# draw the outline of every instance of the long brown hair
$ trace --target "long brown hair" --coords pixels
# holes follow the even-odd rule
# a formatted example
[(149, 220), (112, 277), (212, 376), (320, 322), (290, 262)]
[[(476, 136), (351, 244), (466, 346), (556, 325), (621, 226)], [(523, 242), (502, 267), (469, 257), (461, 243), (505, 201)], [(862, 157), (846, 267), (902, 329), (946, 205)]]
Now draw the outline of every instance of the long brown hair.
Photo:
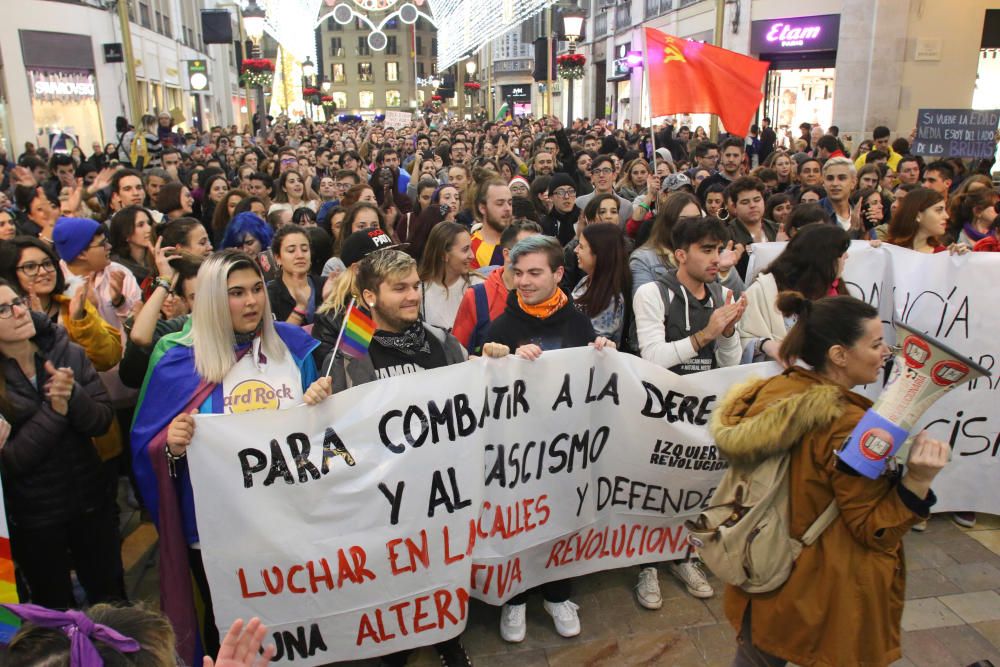
[(864, 334), (865, 321), (878, 317), (878, 311), (872, 306), (851, 296), (840, 296), (826, 297), (813, 301), (796, 291), (784, 291), (778, 294), (776, 306), (784, 316), (798, 316), (796, 324), (789, 330), (780, 347), (779, 358), (789, 366), (800, 359), (821, 373), (826, 366), (828, 349), (836, 345), (851, 348)]
[(689, 193), (680, 191), (671, 193), (667, 198), (665, 203), (661, 206), (652, 225), (649, 237), (644, 246), (654, 249), (658, 254), (662, 254), (662, 249), (674, 250), (671, 238), (673, 229), (685, 207), (690, 204), (694, 204), (701, 210), (701, 205), (697, 197)]
[[(908, 193), (890, 220), (886, 242), (892, 244), (912, 249), (919, 227), (917, 218), (920, 213), (944, 200), (943, 196), (937, 192), (928, 188), (919, 187)], [(932, 246), (939, 246), (941, 241), (934, 237), (928, 237), (927, 243)]]
[(599, 223), (586, 225), (581, 232), (595, 257), (594, 271), (587, 278), (586, 291), (576, 302), (577, 307), (590, 317), (595, 317), (605, 310), (614, 300), (626, 298), (623, 296), (631, 293), (630, 281), (631, 275), (628, 265), (624, 236), (619, 226), (614, 223)]
[[(426, 283), (438, 283), (444, 286), (447, 293), (448, 287), (445, 283), (446, 269), (446, 257), (460, 235), (469, 231), (464, 226), (458, 223), (443, 221), (434, 226), (429, 235), (420, 261), (418, 273), (421, 280)], [(467, 287), (470, 283), (470, 277), (468, 273), (463, 277)]]
[(221, 235), (231, 219), (228, 210), (228, 203), (231, 197), (235, 196), (239, 196), (241, 202), (250, 195), (245, 191), (240, 189), (229, 189), (225, 194), (220, 203), (216, 206), (213, 214), (212, 225), (213, 231)]

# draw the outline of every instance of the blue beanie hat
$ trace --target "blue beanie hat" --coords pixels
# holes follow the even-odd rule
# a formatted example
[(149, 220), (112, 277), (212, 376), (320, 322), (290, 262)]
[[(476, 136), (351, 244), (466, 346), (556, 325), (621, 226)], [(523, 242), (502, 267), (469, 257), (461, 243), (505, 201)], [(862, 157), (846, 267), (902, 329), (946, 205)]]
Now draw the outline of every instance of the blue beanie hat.
[(102, 231), (102, 225), (96, 221), (88, 218), (60, 217), (56, 222), (53, 232), (53, 241), (59, 257), (66, 262), (71, 262), (83, 252), (85, 251), (99, 231)]

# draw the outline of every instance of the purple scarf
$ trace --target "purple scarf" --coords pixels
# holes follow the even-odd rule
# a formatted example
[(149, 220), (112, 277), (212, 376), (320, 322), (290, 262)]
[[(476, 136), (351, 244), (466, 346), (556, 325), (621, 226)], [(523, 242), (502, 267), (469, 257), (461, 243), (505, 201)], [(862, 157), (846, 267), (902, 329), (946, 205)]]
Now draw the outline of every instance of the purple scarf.
[(134, 653), (141, 650), (140, 644), (134, 639), (125, 636), (111, 628), (94, 622), (83, 612), (74, 610), (59, 611), (32, 604), (6, 604), (2, 605), (24, 620), (40, 627), (62, 630), (69, 638), (71, 642), (70, 667), (103, 667), (103, 660), (93, 642), (97, 640), (121, 653)]
[(979, 232), (971, 223), (964, 223), (963, 228), (965, 233), (969, 238), (973, 244), (989, 236), (990, 231), (984, 232)]

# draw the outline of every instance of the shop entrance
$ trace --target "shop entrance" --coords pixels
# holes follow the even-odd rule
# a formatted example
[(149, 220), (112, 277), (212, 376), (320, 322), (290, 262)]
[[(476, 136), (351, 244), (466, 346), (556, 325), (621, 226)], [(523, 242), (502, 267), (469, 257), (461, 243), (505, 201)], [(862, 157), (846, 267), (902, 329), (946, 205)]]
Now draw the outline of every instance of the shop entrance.
[(761, 115), (770, 117), (775, 128), (791, 130), (793, 137), (798, 136), (797, 129), (801, 123), (817, 124), (826, 130), (833, 122), (833, 98), (835, 79), (835, 67), (825, 67), (802, 69), (775, 69), (776, 62), (768, 73)]

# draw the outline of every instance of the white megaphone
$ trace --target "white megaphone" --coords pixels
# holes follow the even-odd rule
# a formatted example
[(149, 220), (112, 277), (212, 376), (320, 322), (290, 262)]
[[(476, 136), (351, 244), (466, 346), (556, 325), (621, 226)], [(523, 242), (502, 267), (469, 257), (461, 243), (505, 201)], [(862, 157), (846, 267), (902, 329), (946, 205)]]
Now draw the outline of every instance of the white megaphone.
[(837, 454), (847, 466), (868, 478), (874, 479), (882, 475), (890, 456), (904, 463), (911, 443), (909, 435), (924, 412), (945, 393), (965, 382), (983, 376), (990, 377), (989, 371), (930, 337), (898, 322), (894, 322), (897, 343), (890, 377), (882, 393), (860, 421)]

